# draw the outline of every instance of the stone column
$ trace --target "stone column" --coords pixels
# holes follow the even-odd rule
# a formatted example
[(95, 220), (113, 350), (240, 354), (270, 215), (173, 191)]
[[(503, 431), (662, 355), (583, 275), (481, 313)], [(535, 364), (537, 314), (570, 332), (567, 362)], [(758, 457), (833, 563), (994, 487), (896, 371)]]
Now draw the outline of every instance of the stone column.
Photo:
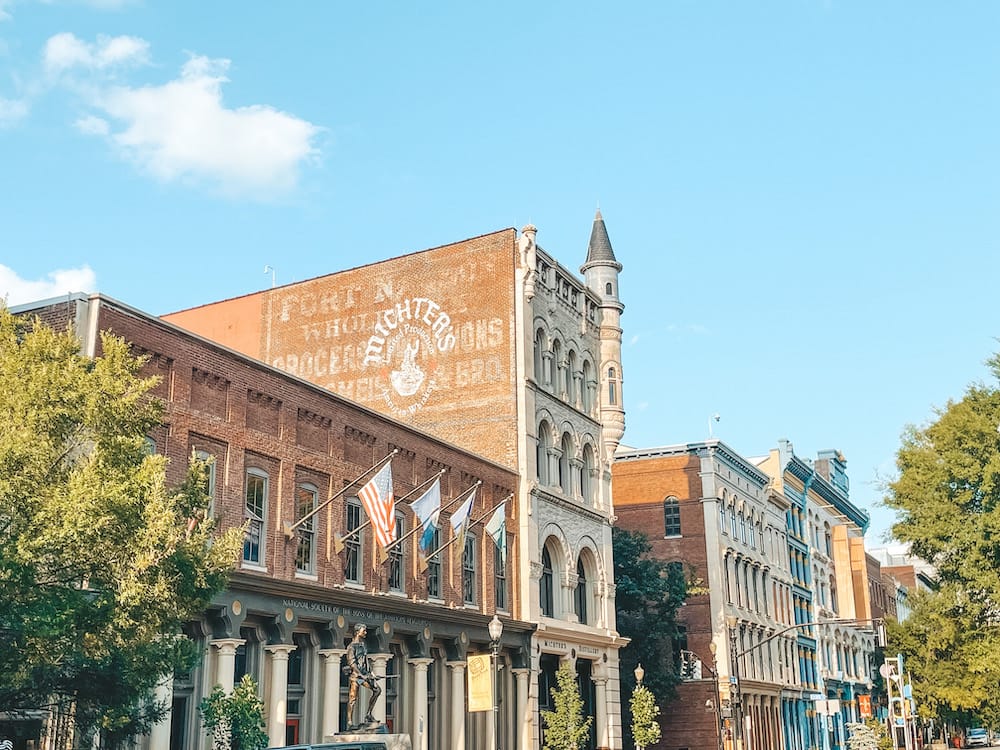
[(512, 669), (516, 679), (516, 725), (518, 729), (518, 740), (515, 747), (526, 748), (532, 747), (533, 739), (532, 733), (533, 717), (530, 707), (529, 680), (532, 670), (524, 668)]
[(323, 698), (321, 720), (321, 739), (325, 740), (339, 732), (339, 708), (341, 696), (341, 665), (342, 657), (346, 653), (346, 649), (322, 649), (318, 651), (323, 661)]
[(466, 661), (446, 663), (451, 672), (451, 734), (449, 746), (452, 750), (465, 750), (465, 725), (466, 717), (465, 694), (465, 673)]
[(215, 684), (220, 686), (227, 695), (232, 692), (234, 685), (235, 659), (236, 648), (246, 642), (242, 639), (231, 638), (214, 640), (210, 643), (218, 649), (216, 665)]
[(270, 655), (270, 685), (267, 715), (267, 731), (269, 739), (269, 745), (273, 747), (282, 747), (285, 743), (286, 720), (287, 714), (287, 674), (289, 653), (298, 647), (291, 644), (278, 644), (264, 647)]
[(592, 677), (595, 687), (595, 719), (596, 741), (598, 750), (607, 750), (610, 746), (610, 739), (608, 731), (607, 676), (600, 675)]
[(413, 723), (411, 730), (414, 750), (428, 750), (428, 720), (427, 675), (429, 665), (434, 661), (430, 658), (414, 658), (407, 661), (413, 667), (414, 679), (412, 711)]
[(369, 658), (372, 664), (372, 671), (379, 679), (375, 682), (381, 689), (381, 693), (373, 709), (372, 715), (379, 723), (384, 724), (386, 720), (387, 681), (383, 679), (386, 675), (388, 662), (393, 656), (387, 653), (369, 654)]
[(169, 750), (171, 721), (172, 715), (173, 673), (164, 676), (155, 688), (154, 700), (158, 703), (166, 706), (166, 713), (160, 721), (151, 727), (149, 738), (148, 750)]

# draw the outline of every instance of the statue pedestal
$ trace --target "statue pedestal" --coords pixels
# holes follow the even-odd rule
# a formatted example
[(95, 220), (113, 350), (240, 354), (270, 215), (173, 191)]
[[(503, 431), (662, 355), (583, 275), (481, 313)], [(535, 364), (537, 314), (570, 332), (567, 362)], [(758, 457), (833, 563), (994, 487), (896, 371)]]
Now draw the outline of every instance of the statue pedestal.
[(373, 728), (365, 727), (359, 730), (340, 733), (323, 738), (325, 743), (379, 743), (378, 748), (383, 746), (388, 750), (413, 750), (409, 734), (388, 734), (383, 724), (380, 732)]

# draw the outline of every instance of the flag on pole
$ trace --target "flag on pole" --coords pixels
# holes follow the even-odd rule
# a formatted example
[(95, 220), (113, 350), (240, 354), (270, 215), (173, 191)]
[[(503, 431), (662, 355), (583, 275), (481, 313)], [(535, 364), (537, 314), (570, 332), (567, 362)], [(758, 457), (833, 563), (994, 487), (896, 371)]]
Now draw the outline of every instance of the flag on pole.
[(505, 508), (505, 502), (502, 502), (495, 510), (490, 519), (485, 526), (485, 530), (492, 538), (499, 550), (501, 563), (505, 566), (506, 562), (506, 531)]
[(473, 490), (466, 501), (451, 515), (451, 524), (457, 539), (456, 546), (457, 551), (456, 555), (460, 561), (464, 552), (464, 543), (465, 535), (469, 525), (471, 514), (477, 491)]
[(410, 506), (422, 527), (417, 546), (418, 550), (418, 557), (423, 568), (435, 534), (438, 528), (441, 499), (440, 492), (440, 481), (436, 479), (433, 484), (420, 498), (413, 502)]
[(379, 472), (362, 487), (358, 494), (360, 500), (371, 522), (377, 543), (383, 548), (396, 539), (396, 527), (394, 509), (394, 496), (392, 487), (391, 462), (388, 462)]

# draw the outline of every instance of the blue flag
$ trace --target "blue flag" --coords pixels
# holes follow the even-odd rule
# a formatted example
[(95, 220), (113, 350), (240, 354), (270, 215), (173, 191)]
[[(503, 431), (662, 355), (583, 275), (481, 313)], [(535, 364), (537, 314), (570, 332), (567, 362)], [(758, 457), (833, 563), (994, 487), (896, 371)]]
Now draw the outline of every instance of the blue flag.
[(420, 534), (418, 542), (418, 554), (421, 561), (421, 567), (424, 567), (426, 556), (430, 550), (430, 546), (438, 527), (441, 497), (440, 496), (440, 483), (438, 479), (433, 484), (420, 498), (413, 502), (410, 506), (420, 523), (423, 530)]

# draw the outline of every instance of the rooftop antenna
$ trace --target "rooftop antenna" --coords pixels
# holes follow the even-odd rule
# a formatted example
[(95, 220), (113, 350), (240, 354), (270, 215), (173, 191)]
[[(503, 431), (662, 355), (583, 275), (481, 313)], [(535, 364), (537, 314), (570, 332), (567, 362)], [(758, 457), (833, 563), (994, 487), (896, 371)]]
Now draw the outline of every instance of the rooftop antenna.
[(271, 273), (271, 285), (273, 289), (276, 285), (276, 272), (275, 268), (269, 265), (265, 265), (264, 270), (265, 275), (269, 272)]
[(709, 438), (712, 439), (713, 435), (713, 428), (712, 423), (720, 421), (721, 417), (719, 413), (715, 413), (708, 419), (709, 433)]

